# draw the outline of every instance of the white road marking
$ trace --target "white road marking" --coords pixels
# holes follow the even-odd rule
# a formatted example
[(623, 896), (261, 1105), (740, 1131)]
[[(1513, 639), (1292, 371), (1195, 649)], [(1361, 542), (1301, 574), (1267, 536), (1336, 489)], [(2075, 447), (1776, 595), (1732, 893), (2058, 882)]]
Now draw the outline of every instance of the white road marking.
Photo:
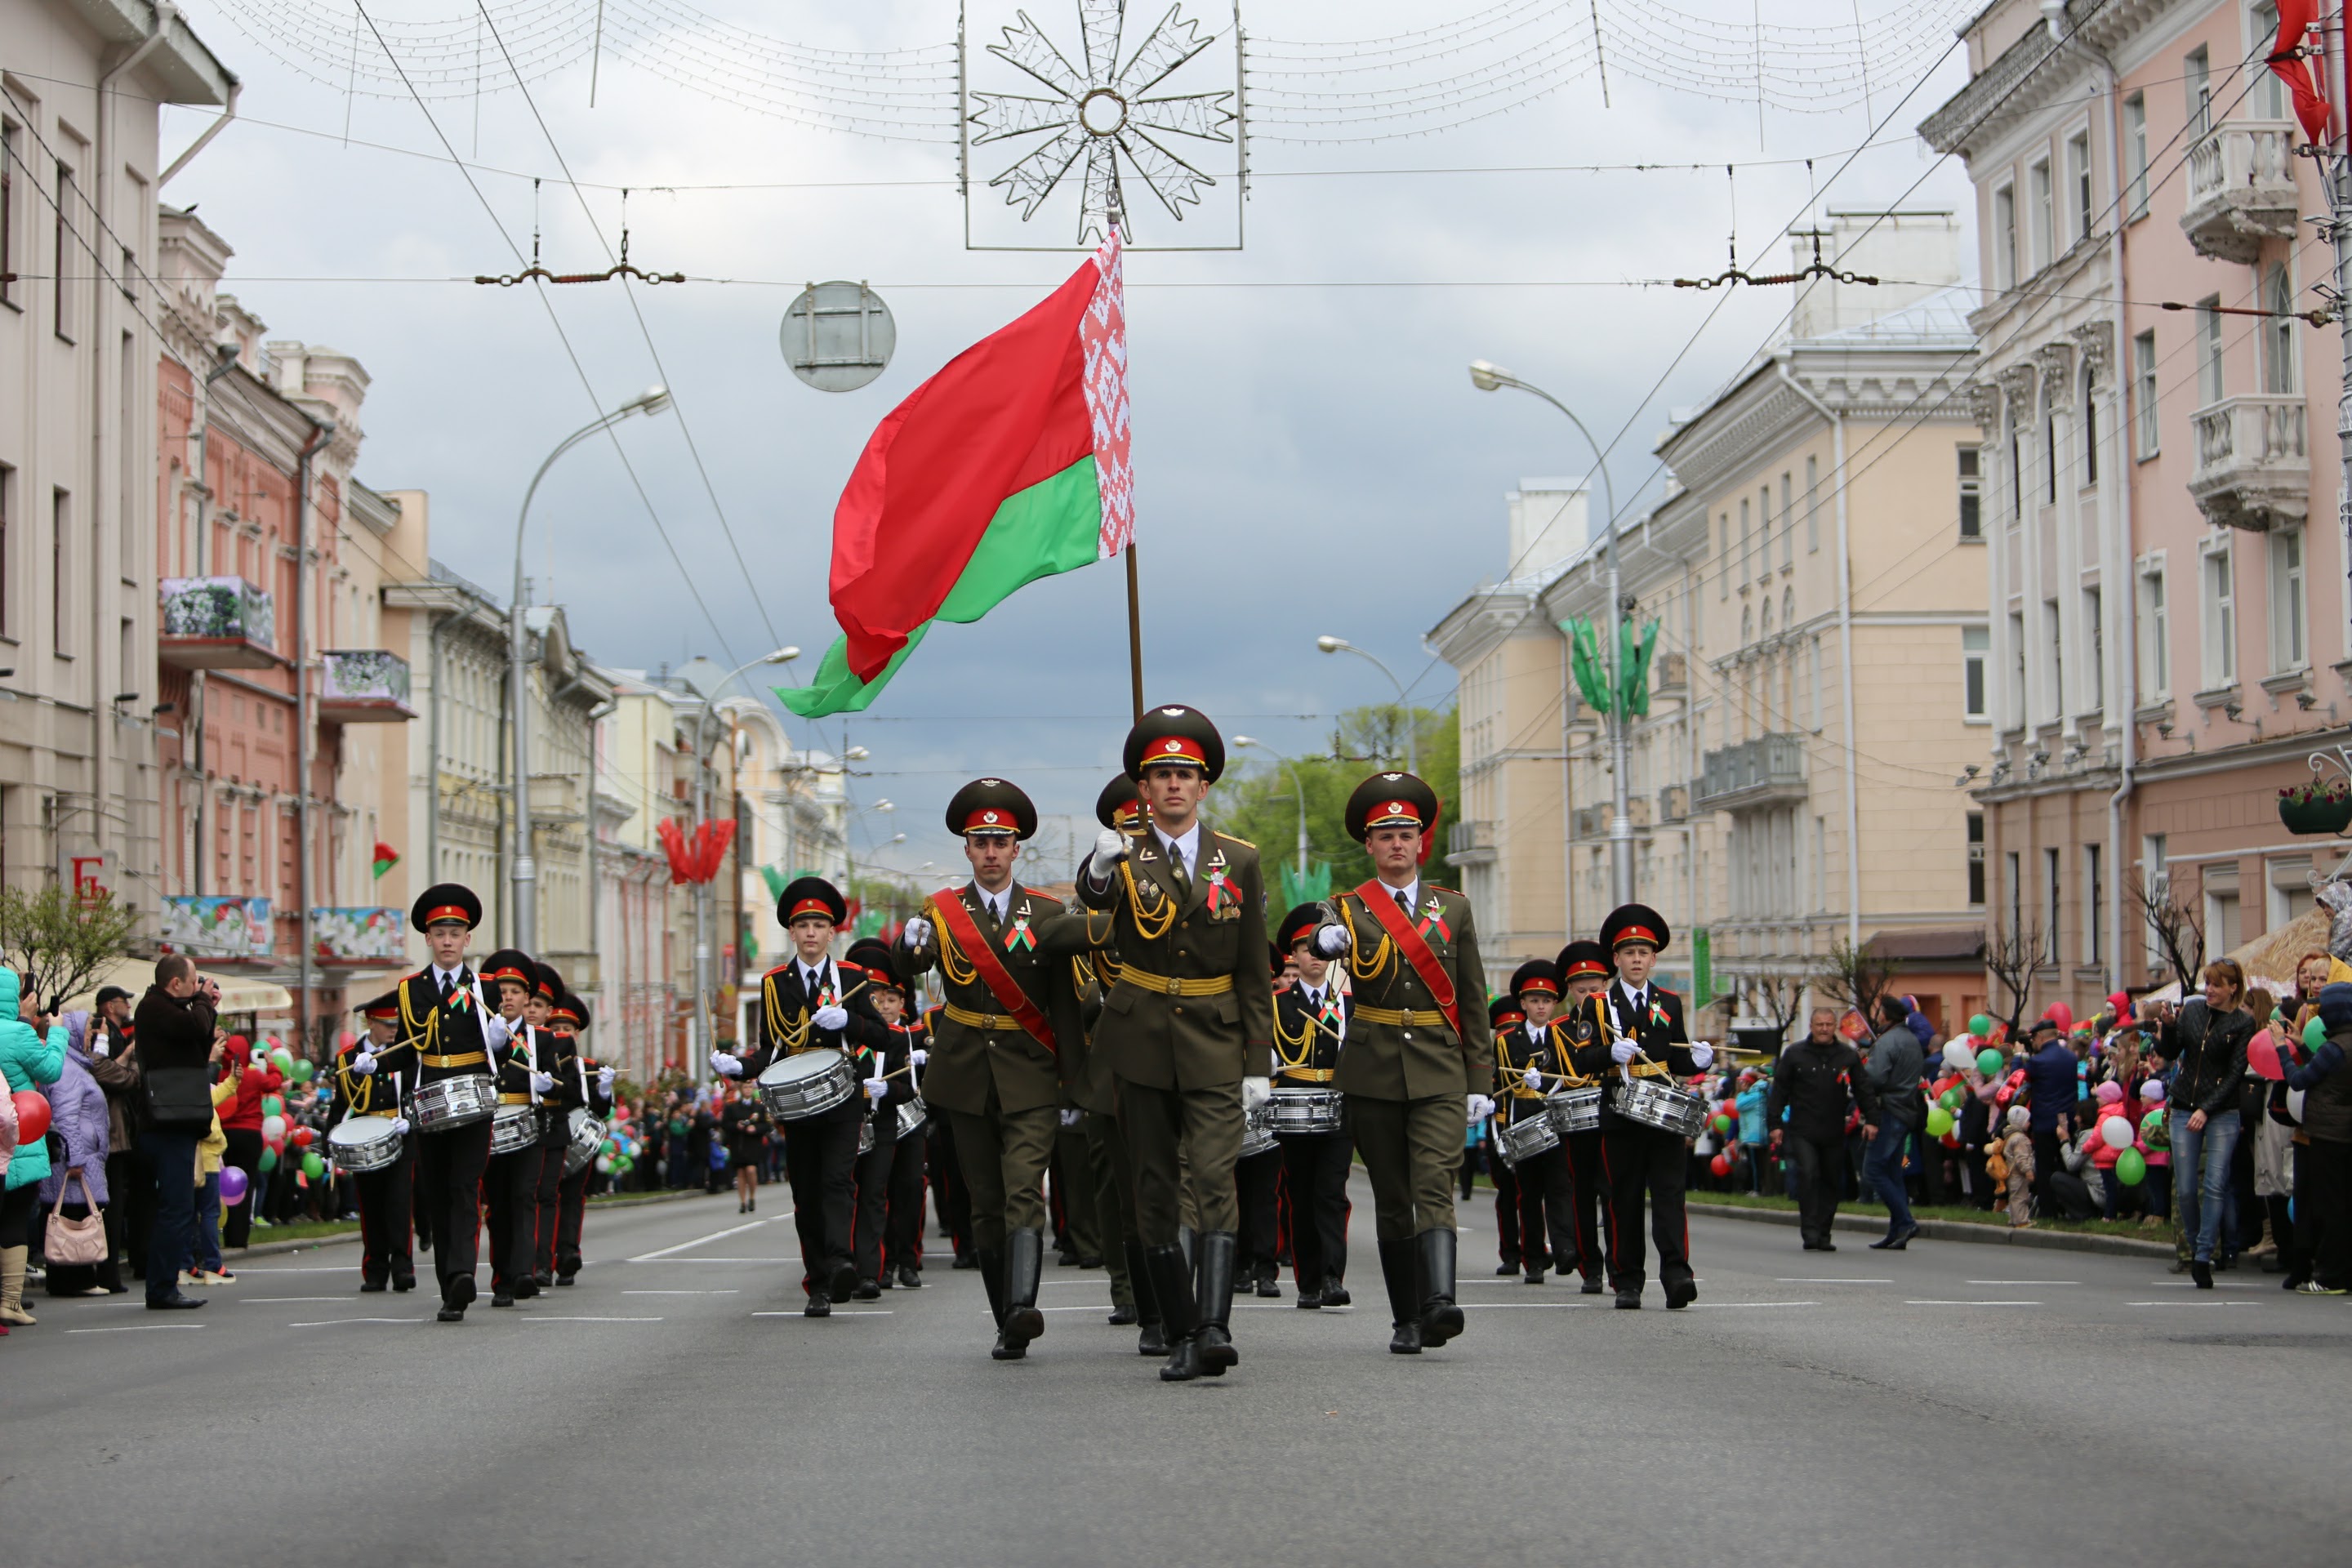
[(1964, 1281), (1971, 1285), (1985, 1287), (2046, 1286), (2078, 1286), (2080, 1281), (2046, 1279), (1973, 1279)]
[(2039, 1301), (2019, 1300), (1908, 1300), (1906, 1304), (1912, 1305), (2006, 1307), (2036, 1307), (2044, 1304)]
[[(893, 1315), (892, 1310), (836, 1310), (829, 1315), (835, 1317), (880, 1315)], [(801, 1318), (806, 1315), (802, 1310), (755, 1310), (751, 1315), (756, 1318), (769, 1317), (777, 1318)]]
[(2259, 1304), (2252, 1301), (2224, 1300), (2167, 1300), (2129, 1301), (2125, 1305), (2137, 1308), (2151, 1308), (2245, 1307)]
[[(2210, 1288), (2222, 1289), (2257, 1289), (2266, 1288), (2260, 1282), (2246, 1282), (2218, 1280)], [(2150, 1287), (2186, 1289), (2199, 1289), (2193, 1280), (2176, 1280), (2168, 1279), (2147, 1281)]]
[(1580, 1310), (1596, 1307), (1601, 1303), (1579, 1301), (1536, 1301), (1458, 1303), (1459, 1310)]
[(657, 1316), (561, 1316), (520, 1315), (514, 1321), (521, 1322), (579, 1322), (629, 1323), (658, 1322), (666, 1320)]
[(1727, 1310), (1759, 1308), (1814, 1307), (1822, 1304), (1816, 1301), (1751, 1301), (1748, 1302), (1693, 1302), (1688, 1310), (1710, 1309), (1715, 1310)]
[(194, 1323), (153, 1323), (134, 1325), (67, 1330), (68, 1334), (123, 1332), (127, 1331), (143, 1331), (156, 1330), (192, 1330), (206, 1328), (206, 1324)]
[(740, 1292), (733, 1289), (625, 1289), (621, 1293), (626, 1296), (698, 1296), (735, 1294)]
[(388, 1324), (404, 1323), (420, 1323), (429, 1321), (424, 1317), (407, 1318), (363, 1317), (346, 1319), (289, 1323), (288, 1328), (302, 1328), (366, 1323)]
[[(660, 1259), (670, 1264), (796, 1264), (803, 1261), (797, 1258), (773, 1257), (738, 1257), (707, 1258), (678, 1257)], [(642, 1263), (653, 1256), (648, 1254), (648, 1258), (635, 1258), (624, 1260), (630, 1263)]]
[(631, 1257), (627, 1261), (634, 1263), (642, 1263), (664, 1258), (720, 1238), (743, 1233), (762, 1226), (769, 1222), (765, 1220), (754, 1220), (667, 1247)]
[[(1782, 1283), (1885, 1284), (1894, 1283), (1890, 1279), (1837, 1277), (1784, 1277), (1776, 1279), (1774, 1282)], [(1987, 1281), (1970, 1281), (1970, 1283), (1997, 1283)]]
[(240, 1264), (236, 1271), (240, 1277), (245, 1274), (328, 1272), (347, 1273), (354, 1271), (356, 1265), (347, 1264), (330, 1266), (260, 1266)]
[(348, 1301), (351, 1296), (310, 1296), (281, 1298), (241, 1298), (243, 1304), (278, 1304), (305, 1302)]

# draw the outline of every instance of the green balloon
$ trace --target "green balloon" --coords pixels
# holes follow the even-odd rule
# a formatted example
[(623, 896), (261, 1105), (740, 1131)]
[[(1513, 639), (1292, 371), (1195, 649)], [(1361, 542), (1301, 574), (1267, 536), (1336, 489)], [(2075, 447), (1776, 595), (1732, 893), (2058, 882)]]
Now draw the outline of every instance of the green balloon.
[(1930, 1136), (1940, 1138), (1950, 1131), (1954, 1125), (1954, 1119), (1949, 1110), (1939, 1106), (1928, 1112), (1926, 1121), (1926, 1131)]
[(270, 1053), (270, 1060), (282, 1073), (290, 1072), (294, 1062), (291, 1053), (283, 1047), (278, 1047)]
[(2141, 1133), (2144, 1138), (2154, 1138), (2162, 1132), (2166, 1126), (2166, 1111), (2159, 1108), (2146, 1112), (2141, 1122)]
[(1713, 1120), (1714, 1130), (1719, 1134), (1729, 1134), (1733, 1124), (1733, 1120), (1729, 1115), (1718, 1114)]
[(2326, 1026), (2321, 1018), (2315, 1016), (2306, 1023), (2303, 1034), (2303, 1042), (2307, 1048), (2316, 1050), (2326, 1044)]
[(301, 1169), (304, 1173), (313, 1180), (318, 1180), (323, 1175), (325, 1167), (322, 1158), (315, 1152), (306, 1152), (302, 1157)]
[(1977, 1058), (1977, 1066), (1980, 1074), (1989, 1079), (2000, 1073), (2003, 1059), (2001, 1053), (1996, 1049), (1989, 1047), (1979, 1052)]
[(608, 1137), (603, 1146), (603, 1152), (609, 1156), (617, 1154), (620, 1151), (616, 1141)]
[(275, 1149), (266, 1146), (259, 1161), (258, 1169), (263, 1174), (274, 1173), (278, 1162), (278, 1154)]
[(1964, 1091), (1956, 1086), (1946, 1089), (1939, 1100), (1940, 1108), (1947, 1111), (1957, 1111), (1961, 1108), (1964, 1099)]
[(1970, 1034), (1980, 1037), (1990, 1036), (1993, 1027), (1993, 1021), (1989, 1015), (1979, 1013), (1971, 1016), (1969, 1021), (1969, 1030)]
[(295, 1061), (290, 1070), (289, 1075), (294, 1082), (305, 1085), (312, 1079), (316, 1070), (312, 1063), (304, 1059)]
[(274, 1094), (263, 1096), (262, 1107), (265, 1117), (283, 1115), (284, 1104), (282, 1098)]
[(2120, 1152), (2116, 1162), (2115, 1173), (2118, 1181), (2127, 1186), (2137, 1186), (2146, 1178), (2147, 1165), (2144, 1155), (2137, 1149), (2127, 1148)]

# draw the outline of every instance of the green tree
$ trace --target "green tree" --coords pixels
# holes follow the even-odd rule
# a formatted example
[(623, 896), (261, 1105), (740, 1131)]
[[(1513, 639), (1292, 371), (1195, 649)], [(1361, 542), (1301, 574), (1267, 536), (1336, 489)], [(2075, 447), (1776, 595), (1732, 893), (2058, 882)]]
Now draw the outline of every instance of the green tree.
[(0, 956), (21, 975), (23, 994), (38, 997), (51, 1010), (76, 995), (124, 954), (137, 921), (136, 910), (115, 900), (110, 891), (89, 902), (78, 901), (64, 886), (53, 883), (30, 892), (16, 888), (0, 888)]
[(1279, 899), (1279, 880), (1272, 867), (1296, 865), (1298, 811), (1293, 765), (1306, 797), (1309, 858), (1331, 867), (1334, 888), (1351, 888), (1371, 877), (1369, 857), (1344, 829), (1346, 801), (1364, 777), (1379, 770), (1404, 768), (1406, 725), (1411, 723), (1422, 775), (1437, 795), (1444, 810), (1426, 873), (1433, 880), (1450, 884), (1454, 874), (1444, 859), (1445, 832), (1456, 815), (1459, 788), (1459, 733), (1454, 708), (1405, 710), (1392, 703), (1350, 709), (1341, 715), (1323, 754), (1297, 756), (1292, 765), (1246, 751), (1211, 794), (1205, 813), (1220, 829), (1255, 843), (1266, 865), (1269, 900)]

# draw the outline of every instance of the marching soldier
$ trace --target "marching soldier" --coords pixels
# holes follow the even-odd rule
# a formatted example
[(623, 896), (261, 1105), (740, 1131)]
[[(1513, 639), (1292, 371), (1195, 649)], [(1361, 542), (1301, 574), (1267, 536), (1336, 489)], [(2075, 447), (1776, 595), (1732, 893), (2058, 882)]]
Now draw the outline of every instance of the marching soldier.
[(516, 1300), (536, 1297), (537, 1196), (543, 1157), (540, 1143), (539, 1105), (543, 1093), (554, 1087), (554, 1078), (538, 1068), (551, 992), (542, 988), (540, 964), (518, 950), (500, 950), (485, 962), (484, 978), (497, 987), (499, 1011), (510, 1035), (506, 1046), (492, 1050), (501, 1116), (511, 1107), (530, 1108), (531, 1141), (528, 1146), (489, 1155), (483, 1182), (491, 1248), (493, 1308), (509, 1308)]
[(404, 1145), (394, 1163), (353, 1177), (361, 1215), (362, 1292), (409, 1291), (416, 1285), (410, 1233), (417, 1140), (404, 1113), (417, 1071), (408, 1054), (388, 1055), (398, 1036), (399, 1003), (397, 993), (387, 993), (355, 1008), (362, 1016), (367, 1036), (338, 1050), (333, 1070), (335, 1092), (330, 1129), (350, 1117), (391, 1119)]
[(532, 1258), (536, 1290), (553, 1286), (552, 1261), (560, 1222), (560, 1186), (569, 1139), (567, 1089), (576, 1075), (576, 1044), (572, 1024), (562, 1016), (563, 1003), (570, 994), (558, 970), (542, 962), (536, 965), (535, 992), (546, 1008), (543, 1024), (534, 1034), (533, 1067), (554, 1082), (539, 1099), (541, 1162), (534, 1195)]
[[(1601, 927), (1600, 944), (1611, 953), (1616, 975), (1605, 991), (1587, 1004), (1594, 1028), (1591, 1040), (1572, 1051), (1578, 1073), (1591, 1077), (1613, 1071), (1622, 1081), (1688, 1079), (1711, 1065), (1712, 1047), (1689, 1043), (1681, 996), (1652, 982), (1652, 971), (1672, 933), (1655, 910), (1636, 902), (1614, 910)], [(1614, 1224), (1611, 1266), (1619, 1310), (1639, 1310), (1647, 1270), (1642, 1226), (1645, 1196), (1659, 1258), (1659, 1274), (1669, 1310), (1685, 1308), (1698, 1294), (1688, 1258), (1685, 1192), (1688, 1150), (1681, 1135), (1625, 1118), (1612, 1100), (1601, 1110), (1601, 1133)]]
[(938, 968), (946, 993), (924, 1079), (925, 1102), (950, 1118), (962, 1175), (971, 1189), (973, 1229), (983, 1282), (1000, 1331), (991, 1355), (999, 1360), (1021, 1359), (1045, 1325), (1037, 1306), (1046, 1218), (1041, 1186), (1055, 1142), (1066, 1070), (1059, 1042), (1078, 1034), (1077, 1003), (1066, 961), (1085, 942), (1084, 922), (1066, 919), (1059, 903), (1020, 885), (1013, 875), (1022, 843), (1035, 832), (1036, 812), (1026, 793), (1006, 781), (988, 777), (964, 784), (948, 804), (946, 826), (961, 838), (974, 876), (964, 888), (940, 889), (905, 926), (898, 947), (909, 977)]
[[(417, 1089), (420, 1093), (445, 1080), (466, 1077), (492, 1078), (490, 1053), (508, 1044), (508, 1027), (465, 961), (466, 947), (482, 912), (478, 896), (459, 883), (442, 883), (425, 889), (412, 908), (412, 926), (425, 932), (431, 955), (427, 967), (404, 979), (397, 989), (401, 1042), (417, 1050)], [(492, 1120), (484, 1118), (419, 1133), (416, 1182), (430, 1218), (435, 1265), (443, 1300), (437, 1321), (457, 1323), (477, 1296), (475, 1279), (480, 1225), (479, 1193), (488, 1153)]]
[(882, 1099), (873, 1103), (874, 1132), (871, 1148), (859, 1154), (855, 1162), (852, 1247), (858, 1279), (853, 1296), (859, 1300), (876, 1300), (887, 1282), (884, 1249), (888, 1200), (898, 1152), (899, 1107), (916, 1098), (911, 1077), (914, 1045), (907, 1032), (896, 1026), (905, 1001), (905, 984), (898, 975), (889, 946), (871, 937), (853, 943), (846, 956), (867, 975), (866, 994), (886, 1031), (879, 1055), (880, 1075), (889, 1086)]
[(789, 882), (778, 898), (777, 915), (794, 942), (795, 954), (763, 976), (755, 1037), (759, 1047), (747, 1059), (721, 1050), (712, 1054), (712, 1068), (725, 1077), (755, 1079), (773, 1062), (818, 1049), (835, 1050), (849, 1058), (865, 1089), (827, 1111), (783, 1121), (786, 1163), (804, 1266), (805, 1317), (829, 1317), (832, 1305), (851, 1300), (857, 1279), (853, 1255), (854, 1166), (870, 1105), (888, 1093), (876, 1055), (887, 1043), (885, 1027), (860, 989), (866, 976), (857, 966), (828, 956), (835, 931), (847, 916), (846, 902), (835, 885), (810, 875)]
[[(1519, 1224), (1519, 1201), (1516, 1170), (1498, 1158), (1489, 1160), (1489, 1175), (1495, 1190), (1495, 1208), (1499, 1261), (1496, 1272), (1499, 1278), (1519, 1273), (1523, 1253)], [(1514, 997), (1508, 994), (1493, 997), (1488, 1005), (1490, 1035), (1498, 1040), (1507, 1030), (1517, 1027), (1526, 1020)], [(1489, 1152), (1497, 1147), (1492, 1120), (1486, 1131)]]
[[(1602, 1290), (1606, 1241), (1614, 1241), (1615, 1226), (1605, 1173), (1602, 1133), (1596, 1129), (1569, 1132), (1563, 1140), (1570, 1181), (1568, 1214), (1552, 1215), (1553, 1255), (1556, 1269), (1565, 1275), (1571, 1257), (1581, 1278), (1580, 1294), (1599, 1295)], [(1601, 1079), (1581, 1074), (1574, 1065), (1576, 1050), (1590, 1044), (1599, 1028), (1589, 1002), (1606, 989), (1612, 973), (1606, 950), (1597, 942), (1580, 939), (1565, 944), (1555, 961), (1566, 993), (1553, 1025), (1566, 1061), (1559, 1088), (1580, 1089), (1598, 1085)]]
[[(1260, 861), (1254, 845), (1203, 826), (1197, 816), (1202, 797), (1222, 773), (1225, 746), (1212, 721), (1192, 707), (1171, 705), (1148, 710), (1126, 739), (1122, 759), (1146, 808), (1150, 827), (1134, 835), (1106, 827), (1077, 877), (1077, 895), (1089, 910), (1088, 934), (1116, 950), (1119, 979), (1107, 993), (1094, 1041), (1115, 1078), (1118, 1121), (1134, 1164), (1136, 1216), (1171, 1354), (1160, 1375), (1170, 1382), (1221, 1374), (1239, 1360), (1229, 1328), (1238, 1215), (1233, 1178), (1246, 1112), (1269, 1096), (1274, 1005), (1265, 959), (1267, 942)], [(1187, 1190), (1199, 1216), (1199, 1289), (1178, 1237)]]
[[(1560, 988), (1557, 968), (1550, 961), (1538, 959), (1523, 963), (1511, 978), (1511, 995), (1523, 1016), (1519, 1024), (1496, 1036), (1498, 1092), (1497, 1124), (1506, 1128), (1550, 1115), (1548, 1096), (1569, 1065), (1558, 1031), (1551, 1026)], [(1565, 1149), (1556, 1146), (1520, 1157), (1513, 1170), (1518, 1206), (1518, 1223), (1526, 1284), (1541, 1284), (1547, 1268), (1556, 1261), (1563, 1273), (1570, 1265), (1570, 1257), (1555, 1248), (1547, 1256), (1546, 1238), (1564, 1229), (1570, 1197), (1568, 1163)]]
[(1444, 1344), (1465, 1326), (1456, 1299), (1454, 1179), (1462, 1157), (1465, 1125), (1493, 1115), (1493, 1047), (1478, 1002), (1485, 983), (1470, 908), (1461, 892), (1423, 883), (1420, 871), (1439, 817), (1440, 805), (1426, 783), (1407, 773), (1373, 774), (1356, 788), (1345, 810), (1348, 829), (1369, 851), (1377, 875), (1336, 900), (1337, 921), (1316, 931), (1318, 955), (1347, 959), (1354, 999), (1349, 1037), (1335, 1082), (1347, 1093), (1349, 1127), (1374, 1190), (1379, 1246), (1394, 1321), (1391, 1352), (1409, 1354)]
[[(1277, 1132), (1291, 1214), (1291, 1247), (1298, 1307), (1310, 1310), (1351, 1304), (1344, 1281), (1351, 1146), (1344, 1121), (1330, 1132)], [(1339, 992), (1331, 963), (1315, 952), (1311, 938), (1321, 922), (1321, 905), (1307, 902), (1292, 909), (1277, 926), (1276, 942), (1296, 966), (1296, 984), (1277, 994), (1273, 1089), (1332, 1089), (1348, 1034), (1352, 998)]]
[[(570, 1077), (559, 1086), (559, 1105), (568, 1131), (565, 1150), (554, 1157), (560, 1170), (568, 1161), (570, 1111), (579, 1108), (598, 1122), (609, 1122), (614, 1105), (614, 1068), (593, 1061), (578, 1052), (577, 1036), (592, 1023), (589, 1006), (575, 994), (565, 993), (551, 1012), (551, 1028), (569, 1033), (572, 1039)], [(546, 1260), (557, 1287), (573, 1286), (582, 1263), (581, 1247), (586, 1191), (593, 1171), (593, 1159), (583, 1160), (578, 1169), (560, 1175), (557, 1230)]]
[[(922, 1231), (925, 1207), (928, 1110), (923, 1122), (909, 1128), (896, 1123), (877, 1130), (877, 1139), (887, 1132), (895, 1134), (895, 1147), (887, 1186), (880, 1272), (876, 1278), (881, 1288), (919, 1289), (922, 1284)], [(891, 1033), (890, 1059), (909, 1062), (907, 1087), (910, 1101), (920, 1102), (921, 1075), (932, 1045), (926, 1014), (908, 1015), (907, 991), (883, 989), (875, 997), (876, 1009)]]

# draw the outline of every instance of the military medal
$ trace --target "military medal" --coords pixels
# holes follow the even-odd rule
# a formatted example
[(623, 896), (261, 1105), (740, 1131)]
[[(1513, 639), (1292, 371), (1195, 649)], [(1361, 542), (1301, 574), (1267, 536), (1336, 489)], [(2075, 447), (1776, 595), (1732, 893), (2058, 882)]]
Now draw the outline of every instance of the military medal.
[(1029, 916), (1025, 912), (1014, 915), (1013, 928), (1006, 935), (1004, 944), (1007, 952), (1024, 947), (1034, 952), (1035, 947), (1034, 938), (1029, 928)]
[(1452, 940), (1450, 928), (1444, 919), (1442, 906), (1433, 896), (1423, 911), (1423, 917), (1418, 928), (1419, 932), (1425, 940), (1433, 926), (1448, 942)]

